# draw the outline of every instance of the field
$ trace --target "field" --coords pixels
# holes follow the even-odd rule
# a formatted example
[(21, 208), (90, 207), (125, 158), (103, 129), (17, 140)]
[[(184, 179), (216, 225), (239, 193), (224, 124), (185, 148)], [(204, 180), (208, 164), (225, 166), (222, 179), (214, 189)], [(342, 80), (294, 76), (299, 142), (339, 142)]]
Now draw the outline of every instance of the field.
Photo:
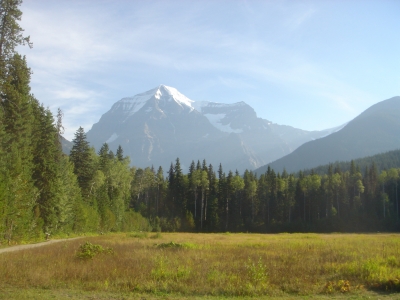
[(400, 234), (279, 234), (275, 235), (255, 234), (229, 234), (151, 233), (136, 232), (87, 237), (31, 249), (0, 254), (0, 299), (208, 299), (224, 299), (234, 297), (249, 298), (308, 299), (400, 299)]

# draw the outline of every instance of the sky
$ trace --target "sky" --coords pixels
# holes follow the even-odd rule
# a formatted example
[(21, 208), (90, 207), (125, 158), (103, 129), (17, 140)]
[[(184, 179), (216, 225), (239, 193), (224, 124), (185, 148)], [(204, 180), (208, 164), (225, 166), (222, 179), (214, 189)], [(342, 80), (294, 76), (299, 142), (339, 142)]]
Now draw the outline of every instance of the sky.
[(20, 8), (23, 13), (20, 24), (33, 43), (33, 48), (21, 47), (18, 51), (25, 55), (33, 73), (31, 77), (31, 91), (39, 101), (55, 113), (60, 107), (64, 114), (65, 137), (71, 141), (80, 125), (87, 131), (121, 98), (133, 96), (164, 84), (175, 88), (192, 100), (231, 103), (243, 101), (253, 107), (258, 116), (278, 124), (287, 125), (306, 130), (321, 130), (338, 126), (349, 121), (374, 104), (400, 94), (400, 0), (289, 0), (204, 0), (198, 1), (176, 0), (25, 0)]

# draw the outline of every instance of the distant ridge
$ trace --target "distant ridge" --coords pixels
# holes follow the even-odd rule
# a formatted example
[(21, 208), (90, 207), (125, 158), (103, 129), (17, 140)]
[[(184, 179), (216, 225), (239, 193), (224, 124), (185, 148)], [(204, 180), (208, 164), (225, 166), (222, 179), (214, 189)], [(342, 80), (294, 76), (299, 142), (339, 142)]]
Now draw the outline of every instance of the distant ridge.
[[(381, 153), (397, 149), (400, 149), (400, 97), (397, 96), (373, 105), (347, 124), (344, 128), (327, 136), (304, 144), (290, 154), (279, 159), (268, 165), (277, 172), (281, 172), (284, 168), (289, 172), (296, 172), (301, 170), (315, 168), (315, 167), (338, 161), (348, 161)], [(260, 174), (265, 172), (268, 166), (267, 165), (255, 170)]]
[[(394, 150), (383, 153), (357, 159), (352, 160), (355, 165), (359, 167), (362, 173), (365, 171), (366, 167), (371, 167), (373, 163), (379, 172), (393, 168), (400, 168), (400, 150)], [(309, 169), (303, 170), (304, 174), (310, 174), (311, 172), (322, 175), (328, 173), (329, 166), (332, 165), (333, 169), (338, 168), (343, 172), (349, 171), (351, 166), (351, 161), (342, 161), (333, 163), (316, 167), (316, 168)]]

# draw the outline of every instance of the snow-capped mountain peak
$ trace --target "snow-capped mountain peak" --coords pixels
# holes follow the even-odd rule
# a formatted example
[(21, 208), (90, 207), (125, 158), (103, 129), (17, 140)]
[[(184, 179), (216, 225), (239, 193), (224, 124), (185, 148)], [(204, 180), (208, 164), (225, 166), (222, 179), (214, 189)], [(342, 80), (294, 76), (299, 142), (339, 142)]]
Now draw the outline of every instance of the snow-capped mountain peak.
[(126, 117), (130, 117), (139, 111), (150, 100), (155, 98), (158, 102), (163, 101), (168, 102), (173, 101), (177, 103), (180, 107), (186, 106), (193, 110), (195, 109), (192, 105), (194, 102), (179, 92), (177, 89), (162, 84), (157, 87), (143, 93), (138, 94), (132, 97), (126, 97), (115, 103), (111, 110), (112, 111), (121, 111)]
[(194, 103), (194, 101), (188, 98), (184, 95), (180, 93), (177, 89), (161, 84), (156, 90), (155, 95), (154, 95), (156, 99), (160, 100), (165, 97), (169, 100), (167, 101), (173, 100), (177, 103), (182, 106), (182, 104), (189, 107), (193, 109), (192, 103)]
[(324, 134), (318, 132), (310, 133), (287, 126), (281, 126), (259, 118), (253, 108), (244, 102), (232, 103), (222, 103), (203, 101), (193, 101), (174, 88), (164, 85), (160, 85), (152, 89), (131, 97), (124, 98), (115, 103), (110, 110), (103, 115), (87, 134), (88, 139), (97, 150), (106, 142), (114, 152), (118, 145), (122, 146), (127, 155), (131, 157), (133, 164), (142, 168), (152, 164), (161, 166), (165, 169), (178, 157), (187, 164), (191, 160), (206, 159), (210, 163), (217, 165), (221, 163), (227, 168), (242, 171), (260, 166), (288, 154), (299, 145)]

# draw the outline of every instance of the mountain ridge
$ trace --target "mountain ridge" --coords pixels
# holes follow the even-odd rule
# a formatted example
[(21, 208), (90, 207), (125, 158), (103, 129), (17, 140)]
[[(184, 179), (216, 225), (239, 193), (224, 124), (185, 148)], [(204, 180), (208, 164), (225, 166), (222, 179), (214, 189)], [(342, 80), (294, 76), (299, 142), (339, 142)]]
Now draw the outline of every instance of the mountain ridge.
[(400, 148), (400, 97), (396, 96), (380, 102), (373, 105), (349, 122), (342, 129), (327, 136), (316, 140), (305, 143), (291, 153), (267, 165), (257, 169), (257, 172), (262, 173), (267, 169), (268, 165), (276, 171), (280, 172), (284, 169), (289, 172), (295, 172), (338, 161), (345, 161), (373, 155)]
[(192, 160), (204, 160), (215, 165), (222, 164), (225, 169), (237, 170), (254, 169), (279, 158), (291, 152), (306, 141), (316, 139), (329, 133), (329, 131), (307, 131), (284, 125), (279, 125), (267, 120), (258, 117), (253, 108), (243, 101), (229, 104), (204, 101), (194, 101), (182, 94), (177, 89), (164, 85), (160, 85), (148, 91), (131, 97), (122, 98), (114, 104), (87, 133), (88, 141), (98, 150), (103, 143), (107, 142), (112, 150), (116, 149), (118, 145), (122, 146), (126, 155), (130, 156), (133, 164), (139, 167), (145, 167), (153, 165), (167, 168), (178, 156), (183, 164), (189, 165)]

